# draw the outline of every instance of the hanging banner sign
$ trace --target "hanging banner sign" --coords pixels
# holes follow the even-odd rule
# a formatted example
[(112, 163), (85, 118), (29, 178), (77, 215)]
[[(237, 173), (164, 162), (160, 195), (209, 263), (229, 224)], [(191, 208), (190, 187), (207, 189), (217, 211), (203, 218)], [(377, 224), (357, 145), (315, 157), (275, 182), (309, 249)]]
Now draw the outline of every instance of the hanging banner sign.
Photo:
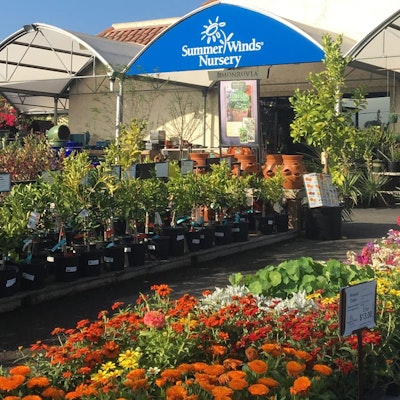
[(359, 330), (366, 328), (373, 328), (376, 324), (376, 296), (377, 284), (376, 279), (372, 281), (366, 282), (346, 287), (341, 289), (340, 294), (339, 318), (340, 322), (340, 334), (343, 336), (348, 336)]

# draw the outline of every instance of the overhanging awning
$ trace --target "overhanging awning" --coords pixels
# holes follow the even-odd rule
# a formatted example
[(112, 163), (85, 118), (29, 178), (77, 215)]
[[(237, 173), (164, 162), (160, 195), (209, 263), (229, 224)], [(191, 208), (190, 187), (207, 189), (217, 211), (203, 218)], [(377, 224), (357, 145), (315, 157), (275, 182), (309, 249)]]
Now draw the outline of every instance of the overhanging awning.
[(98, 78), (108, 78), (117, 73), (123, 73), (132, 58), (139, 53), (143, 46), (135, 44), (118, 42), (90, 35), (68, 31), (49, 25), (38, 23), (23, 26), (24, 27), (0, 43), (0, 92), (20, 113), (35, 114), (54, 113), (55, 105), (59, 113), (68, 112), (68, 90), (72, 81), (78, 79), (85, 79), (91, 67), (90, 77), (96, 76), (96, 66), (100, 63), (104, 65), (106, 72)]
[[(172, 81), (207, 87), (213, 83), (208, 74), (209, 70), (237, 69), (247, 67), (320, 62), (324, 57), (321, 40), (324, 32), (319, 29), (286, 20), (260, 8), (254, 9), (236, 4), (230, 4), (229, 0), (213, 2), (185, 16), (155, 39), (133, 59), (126, 74), (131, 75), (147, 74)], [(356, 42), (344, 38), (344, 45), (347, 51)]]
[(377, 72), (387, 71), (400, 72), (400, 9), (379, 25), (362, 39), (346, 54), (353, 59), (352, 65), (356, 67)]

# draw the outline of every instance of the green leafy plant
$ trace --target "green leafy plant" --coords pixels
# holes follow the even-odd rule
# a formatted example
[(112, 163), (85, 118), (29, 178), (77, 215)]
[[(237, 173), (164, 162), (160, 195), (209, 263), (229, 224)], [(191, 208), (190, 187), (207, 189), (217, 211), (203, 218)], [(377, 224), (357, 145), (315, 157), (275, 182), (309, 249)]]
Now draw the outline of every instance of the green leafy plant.
[(147, 121), (134, 118), (131, 121), (129, 126), (121, 125), (119, 137), (108, 146), (105, 150), (105, 160), (108, 165), (121, 165), (122, 171), (127, 171), (132, 165), (140, 160), (141, 151), (143, 150), (143, 131), (147, 125)]
[(293, 293), (304, 291), (306, 294), (310, 294), (320, 289), (326, 297), (335, 297), (339, 292), (341, 287), (357, 282), (374, 278), (375, 275), (372, 269), (367, 267), (361, 271), (355, 266), (342, 263), (336, 260), (330, 260), (325, 263), (319, 262), (309, 257), (302, 257), (296, 260), (291, 260), (285, 261), (276, 266), (271, 265), (264, 268), (251, 275), (244, 276), (240, 273), (232, 275), (229, 280), (232, 285), (245, 284), (252, 293), (262, 294), (267, 296), (284, 298), (289, 297)]
[(370, 139), (380, 127), (372, 127), (362, 130), (353, 125), (353, 118), (356, 113), (365, 108), (366, 102), (363, 87), (357, 88), (351, 96), (352, 108), (342, 109), (343, 97), (347, 90), (345, 82), (345, 72), (350, 60), (341, 54), (342, 35), (334, 41), (329, 34), (324, 34), (322, 38), (325, 53), (324, 64), (326, 69), (318, 73), (311, 73), (308, 79), (313, 88), (305, 90), (297, 89), (290, 100), (296, 116), (291, 124), (291, 136), (295, 142), (303, 142), (318, 149), (320, 156), (324, 161), (324, 167), (323, 172), (331, 174), (335, 184), (340, 185), (343, 180), (343, 176), (353, 167), (355, 160), (363, 157), (370, 161), (372, 149)]

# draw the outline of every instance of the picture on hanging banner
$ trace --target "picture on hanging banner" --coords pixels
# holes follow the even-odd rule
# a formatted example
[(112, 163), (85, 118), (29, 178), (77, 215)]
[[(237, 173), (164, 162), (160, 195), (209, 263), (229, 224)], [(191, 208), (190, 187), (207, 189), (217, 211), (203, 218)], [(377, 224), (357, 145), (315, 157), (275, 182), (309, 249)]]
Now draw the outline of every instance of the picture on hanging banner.
[(220, 144), (223, 147), (236, 146), (248, 146), (252, 147), (258, 145), (258, 80), (244, 80), (242, 81), (220, 81)]

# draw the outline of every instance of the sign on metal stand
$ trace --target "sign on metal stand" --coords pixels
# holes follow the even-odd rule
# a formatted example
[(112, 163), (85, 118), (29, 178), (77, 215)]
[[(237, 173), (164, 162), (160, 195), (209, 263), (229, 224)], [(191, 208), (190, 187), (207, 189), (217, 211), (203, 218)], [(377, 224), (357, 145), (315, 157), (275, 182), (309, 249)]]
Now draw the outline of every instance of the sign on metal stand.
[(374, 280), (342, 288), (340, 291), (339, 316), (340, 335), (344, 336), (348, 336), (352, 334), (357, 334), (358, 352), (358, 399), (361, 400), (363, 392), (362, 378), (363, 358), (362, 333), (363, 329), (373, 328), (376, 324), (376, 298), (377, 282)]

